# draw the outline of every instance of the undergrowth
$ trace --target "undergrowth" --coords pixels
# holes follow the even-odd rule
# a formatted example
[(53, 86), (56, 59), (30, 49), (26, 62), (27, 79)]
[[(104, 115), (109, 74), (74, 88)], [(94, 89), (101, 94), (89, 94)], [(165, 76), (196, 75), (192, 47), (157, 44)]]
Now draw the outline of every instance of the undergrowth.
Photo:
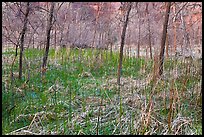
[[(10, 77), (12, 57), (16, 54), (12, 51), (3, 52), (2, 56), (7, 60), (3, 62), (2, 71), (2, 133), (6, 134), (23, 127), (34, 133), (45, 134), (176, 134), (178, 130), (178, 134), (201, 134), (202, 128), (201, 119), (202, 115), (201, 111), (202, 103), (200, 102), (199, 85), (202, 76), (197, 73), (196, 75), (182, 73), (175, 79), (172, 87), (168, 76), (156, 84), (146, 83), (144, 90), (137, 86), (143, 85), (142, 80), (147, 79), (148, 75), (152, 73), (152, 69), (153, 61), (142, 58), (130, 57), (124, 57), (122, 70), (123, 86), (136, 82), (136, 85), (132, 85), (130, 94), (125, 88), (121, 87), (120, 92), (118, 91), (118, 87), (114, 80), (117, 76), (118, 61), (119, 53), (106, 51), (93, 49), (71, 49), (67, 48), (58, 50), (50, 49), (49, 53), (47, 70), (44, 78), (41, 77), (41, 64), (44, 51), (36, 49), (25, 49), (24, 53), (23, 74), (22, 80), (18, 80), (14, 75), (13, 79)], [(171, 88), (178, 92), (178, 97), (180, 102), (173, 102), (175, 109), (172, 118), (172, 132), (167, 131), (168, 120), (167, 118), (170, 110), (169, 106), (171, 101), (169, 96)], [(164, 69), (169, 71), (174, 69), (176, 65), (181, 70), (183, 65), (178, 63), (174, 66), (174, 61), (169, 59), (164, 64)], [(190, 118), (191, 121), (177, 127), (173, 126), (180, 117)], [(137, 93), (140, 97), (141, 105), (135, 108), (133, 98)], [(13, 67), (13, 74), (18, 74), (18, 55)], [(152, 99), (154, 103), (154, 108), (150, 109), (147, 104), (151, 103)], [(150, 123), (145, 125), (144, 119), (149, 119)], [(122, 101), (118, 101), (118, 94), (122, 97)], [(126, 83), (126, 78), (131, 78), (132, 82), (128, 81)], [(145, 73), (141, 73), (141, 69), (145, 69)], [(189, 128), (193, 131), (186, 132)], [(152, 90), (155, 90), (153, 97)]]

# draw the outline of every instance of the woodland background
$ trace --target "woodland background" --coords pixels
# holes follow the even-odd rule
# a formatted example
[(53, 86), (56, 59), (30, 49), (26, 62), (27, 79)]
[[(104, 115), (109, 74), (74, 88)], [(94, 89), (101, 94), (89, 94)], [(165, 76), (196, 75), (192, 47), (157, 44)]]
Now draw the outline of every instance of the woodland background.
[(202, 2), (196, 2), (2, 2), (2, 130), (3, 134), (201, 134), (202, 128), (202, 94), (201, 90), (202, 66)]

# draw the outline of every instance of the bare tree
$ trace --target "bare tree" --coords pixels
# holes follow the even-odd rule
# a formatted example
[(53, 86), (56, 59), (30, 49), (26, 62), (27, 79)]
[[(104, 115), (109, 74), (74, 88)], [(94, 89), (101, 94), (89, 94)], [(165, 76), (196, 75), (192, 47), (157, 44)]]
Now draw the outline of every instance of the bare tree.
[(26, 32), (28, 20), (29, 11), (30, 11), (29, 7), (30, 3), (28, 2), (27, 1), (26, 11), (23, 24), (23, 28), (21, 33), (20, 44), (20, 51), (19, 66), (19, 79), (22, 79), (22, 59), (23, 55), (24, 43), (25, 32)]
[(175, 2), (173, 8), (174, 16), (175, 16), (173, 21), (174, 21), (173, 25), (174, 23), (173, 31), (174, 29), (174, 53), (176, 53), (177, 47), (177, 20), (176, 15), (177, 7), (176, 9), (176, 4)]
[[(188, 50), (189, 46), (190, 48), (190, 44), (189, 33), (187, 31), (186, 22), (185, 24), (184, 15), (184, 10), (181, 10), (181, 18), (182, 26), (184, 33), (183, 38), (184, 42), (183, 40), (184, 43), (183, 43), (185, 46), (185, 51)], [(182, 45), (182, 44), (181, 43), (181, 45)]]
[(119, 60), (118, 71), (117, 84), (120, 85), (120, 79), (122, 70), (122, 66), (123, 52), (124, 44), (125, 40), (126, 30), (128, 24), (129, 16), (132, 6), (132, 2), (127, 2), (127, 3), (123, 5), (126, 10), (127, 7), (127, 10), (125, 16), (125, 21), (123, 25), (123, 28), (121, 36), (121, 43), (119, 56)]
[[(149, 32), (148, 36), (149, 46), (150, 57), (152, 60), (152, 49), (151, 36), (151, 30), (150, 21), (149, 17), (147, 18), (148, 22), (148, 34)], [(148, 12), (148, 14), (149, 14), (149, 13)]]
[[(141, 27), (140, 29), (141, 25), (141, 18), (140, 11), (139, 11), (138, 16), (138, 40), (137, 49), (138, 47), (137, 54), (138, 59), (140, 56), (140, 37)], [(139, 7), (138, 9), (139, 10)]]
[(149, 49), (150, 57), (152, 60), (152, 49), (151, 36), (151, 32), (150, 19), (151, 16), (150, 15), (148, 7), (149, 7), (149, 3), (146, 3), (146, 7), (145, 11), (146, 15), (145, 13), (146, 16), (149, 15), (147, 18), (147, 24), (148, 22), (147, 26), (148, 24), (148, 39)]
[(161, 42), (160, 56), (159, 63), (159, 75), (160, 77), (163, 73), (163, 68), (164, 58), (165, 44), (167, 32), (168, 21), (170, 12), (171, 2), (168, 2), (167, 4), (165, 18), (163, 25), (163, 30)]
[[(46, 48), (45, 53), (43, 59), (42, 69), (44, 70), (46, 67), (49, 50), (50, 44), (50, 34), (52, 26), (52, 22), (54, 9), (54, 2), (51, 3), (50, 14), (49, 15), (47, 28), (46, 33)], [(43, 72), (44, 74), (44, 71)]]
[(150, 36), (148, 38), (149, 42), (150, 54), (150, 58), (153, 59), (152, 52), (151, 38), (151, 32), (150, 21), (148, 17), (148, 34), (149, 32), (148, 36)]
[(166, 47), (166, 56), (168, 59), (169, 55), (169, 43), (168, 32), (166, 35), (166, 43), (165, 41)]

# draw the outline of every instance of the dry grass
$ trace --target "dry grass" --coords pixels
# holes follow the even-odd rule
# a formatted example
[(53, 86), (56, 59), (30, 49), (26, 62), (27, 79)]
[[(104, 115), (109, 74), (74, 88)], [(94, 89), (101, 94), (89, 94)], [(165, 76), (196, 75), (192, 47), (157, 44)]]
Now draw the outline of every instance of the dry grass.
[[(120, 92), (118, 90), (117, 79), (111, 76), (106, 79), (102, 79), (103, 83), (99, 85), (95, 83), (89, 83), (85, 84), (78, 90), (85, 91), (92, 89), (100, 89), (103, 96), (93, 96), (83, 97), (79, 95), (74, 96), (72, 102), (68, 100), (58, 101), (59, 104), (62, 104), (67, 107), (71, 105), (74, 109), (73, 112), (63, 111), (57, 113), (53, 111), (40, 111), (36, 113), (23, 114), (18, 116), (14, 121), (10, 123), (25, 120), (31, 121), (29, 125), (8, 133), (10, 135), (45, 135), (68, 134), (75, 134), (80, 135), (87, 134), (86, 128), (89, 122), (92, 126), (89, 130), (88, 134), (96, 134), (96, 129), (100, 135), (102, 130), (112, 125), (112, 129), (107, 134), (123, 134), (127, 135), (131, 134), (142, 135), (151, 135), (155, 134), (168, 135), (178, 135), (185, 134), (190, 135), (197, 134), (194, 128), (196, 124), (195, 123), (201, 119), (200, 112), (197, 113), (198, 120), (196, 116), (192, 117), (184, 113), (191, 113), (190, 107), (194, 108), (196, 112), (201, 108), (199, 102), (197, 105), (197, 100), (199, 100), (201, 87), (200, 81), (199, 83), (194, 82), (191, 87), (187, 87), (187, 83), (175, 83), (175, 81), (180, 79), (183, 80), (186, 75), (189, 80), (191, 75), (195, 74), (200, 78), (200, 67), (197, 68), (195, 63), (195, 69), (191, 69), (187, 76), (186, 72), (186, 68), (180, 68), (177, 66), (164, 72), (163, 76), (159, 78), (152, 84), (154, 73), (145, 74), (146, 71), (141, 70), (142, 77), (137, 79), (132, 77), (121, 77), (121, 83)], [(50, 86), (45, 93), (53, 94), (57, 91), (64, 96), (68, 96), (67, 88), (60, 84), (60, 82), (56, 82)], [(44, 124), (51, 120), (62, 120), (63, 122), (57, 124), (56, 128), (50, 129), (48, 125)], [(90, 72), (84, 72), (78, 75), (78, 77), (91, 79), (93, 81), (97, 81)], [(116, 92), (115, 96), (110, 96), (107, 92), (111, 90)], [(45, 108), (54, 105), (49, 103), (45, 105)], [(80, 130), (76, 130), (76, 125), (80, 126)], [(121, 102), (118, 98), (118, 92), (120, 94)], [(56, 64), (56, 68), (59, 68), (58, 64)], [(179, 84), (184, 88), (179, 88)], [(65, 132), (68, 128), (69, 133)], [(121, 113), (121, 105), (122, 107), (122, 116)], [(61, 92), (59, 91), (67, 91), (65, 92)], [(184, 105), (190, 105), (187, 107)], [(190, 103), (185, 103), (187, 101)], [(71, 114), (71, 119), (69, 118)]]

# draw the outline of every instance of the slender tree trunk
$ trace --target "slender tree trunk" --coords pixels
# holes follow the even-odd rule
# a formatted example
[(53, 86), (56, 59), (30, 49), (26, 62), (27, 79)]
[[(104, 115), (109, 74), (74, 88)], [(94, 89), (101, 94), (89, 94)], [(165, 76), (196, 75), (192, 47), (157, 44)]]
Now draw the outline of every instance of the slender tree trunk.
[(171, 2), (168, 2), (167, 4), (165, 18), (163, 26), (163, 30), (161, 44), (160, 56), (159, 65), (159, 75), (160, 77), (163, 73), (163, 69), (164, 57), (165, 45), (167, 30), (168, 22), (170, 11)]
[(165, 41), (166, 45), (166, 56), (168, 59), (169, 55), (169, 44), (168, 40), (169, 42), (168, 37), (168, 32), (166, 35), (166, 43)]
[(196, 38), (198, 38), (198, 45), (202, 46), (202, 33), (201, 29), (202, 31), (202, 26), (200, 27), (198, 27), (198, 36), (200, 36)]
[(123, 28), (121, 36), (121, 43), (119, 56), (119, 60), (118, 71), (117, 84), (120, 85), (120, 79), (122, 70), (122, 66), (123, 52), (124, 45), (126, 32), (127, 24), (128, 26), (129, 14), (130, 12), (132, 7), (132, 3), (131, 2), (127, 4), (127, 12), (125, 16), (125, 21), (123, 25)]
[[(57, 29), (55, 24), (55, 26), (54, 39), (54, 46), (56, 50), (57, 42), (57, 31), (56, 33)], [(58, 44), (58, 46), (59, 46), (59, 45)], [(60, 44), (60, 46), (61, 46), (61, 45)]]
[(78, 39), (79, 39), (79, 50), (78, 48), (79, 53), (78, 58), (78, 60), (81, 64), (82, 54), (82, 48), (80, 48), (80, 46), (83, 44), (80, 42), (81, 40), (82, 30), (81, 32), (82, 29), (80, 21), (78, 23), (79, 27), (79, 31), (80, 33)]
[[(47, 64), (47, 60), (49, 51), (50, 43), (50, 34), (52, 26), (53, 13), (54, 9), (54, 2), (52, 2), (51, 5), (50, 13), (49, 16), (47, 28), (46, 33), (46, 48), (45, 53), (43, 59), (42, 69), (45, 70)], [(44, 75), (44, 70), (43, 73)]]
[[(110, 29), (108, 31), (108, 46), (110, 46), (110, 56), (112, 59), (113, 49), (113, 41), (111, 37), (110, 39)], [(108, 27), (110, 28), (110, 26)], [(107, 49), (107, 51), (108, 51), (108, 50)]]
[(100, 41), (101, 39), (101, 44), (100, 44), (102, 49), (100, 51), (100, 57), (102, 61), (103, 59), (103, 58), (102, 54), (106, 52), (103, 51), (105, 51), (104, 47), (105, 48), (103, 43), (104, 39), (104, 33), (101, 32), (101, 37)]
[(177, 39), (176, 36), (177, 38), (176, 33), (176, 29), (177, 29), (175, 24), (174, 29), (174, 53), (176, 53), (177, 47)]
[(181, 19), (182, 25), (184, 36), (184, 46), (185, 52), (187, 50), (188, 52), (188, 48), (191, 46), (188, 45), (190, 45), (189, 36), (189, 35), (186, 29), (186, 24), (184, 18), (184, 13), (182, 9), (181, 12)]
[(139, 29), (138, 36), (138, 51), (137, 56), (139, 59), (140, 55), (140, 14), (138, 19), (139, 21), (139, 25), (138, 23), (139, 28), (137, 29)]
[(148, 17), (148, 24), (149, 38), (149, 42), (150, 54), (150, 58), (153, 59), (152, 55), (152, 51), (151, 38), (151, 34), (150, 21)]
[(24, 21), (23, 28), (21, 33), (20, 44), (20, 51), (19, 66), (19, 79), (22, 79), (22, 61), (24, 46), (24, 41), (25, 33), (27, 29), (28, 15), (30, 10), (29, 7), (30, 3), (28, 2), (27, 1), (27, 5)]
[(32, 42), (33, 45), (33, 50), (35, 47), (35, 36), (33, 34), (33, 39), (32, 37), (33, 43)]
[[(96, 29), (96, 28), (98, 24), (99, 13), (100, 7), (100, 2), (97, 8), (97, 9), (96, 13), (97, 11), (96, 15), (97, 13), (96, 18), (96, 22), (94, 28), (94, 34), (92, 44), (92, 53), (95, 45)], [(96, 48), (97, 48), (97, 47), (96, 46)]]
[[(174, 34), (174, 53), (176, 53), (177, 47), (177, 34), (176, 36), (177, 32), (176, 34), (177, 26), (177, 20), (175, 16), (174, 23), (174, 28), (173, 26)], [(176, 3), (174, 6), (174, 14), (176, 17)]]

